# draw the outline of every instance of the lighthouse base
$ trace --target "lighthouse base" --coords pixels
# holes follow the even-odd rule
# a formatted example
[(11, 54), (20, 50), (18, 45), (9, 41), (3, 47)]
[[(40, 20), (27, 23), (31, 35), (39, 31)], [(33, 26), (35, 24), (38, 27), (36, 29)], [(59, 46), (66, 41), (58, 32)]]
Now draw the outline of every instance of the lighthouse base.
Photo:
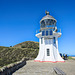
[[(57, 49), (55, 48), (51, 50), (50, 55), (46, 55), (49, 54), (47, 52), (47, 48), (46, 47), (42, 50), (43, 49), (39, 50), (39, 53), (37, 57), (34, 61), (37, 62), (54, 62), (52, 63), (61, 62), (66, 62), (64, 60), (60, 55)], [(48, 49), (49, 50), (50, 50), (49, 46)]]
[(54, 63), (59, 62), (66, 62), (64, 61), (46, 61), (34, 60), (36, 62), (50, 62)]

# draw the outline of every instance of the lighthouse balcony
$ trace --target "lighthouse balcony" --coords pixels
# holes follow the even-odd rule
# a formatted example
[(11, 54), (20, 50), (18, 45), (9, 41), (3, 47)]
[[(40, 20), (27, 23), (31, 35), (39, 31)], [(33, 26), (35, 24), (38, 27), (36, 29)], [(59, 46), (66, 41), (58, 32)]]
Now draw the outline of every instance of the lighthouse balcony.
[(55, 37), (53, 36), (61, 37), (61, 32), (56, 32), (52, 30), (44, 30), (46, 31), (42, 31), (36, 34), (36, 35), (38, 38), (43, 37)]

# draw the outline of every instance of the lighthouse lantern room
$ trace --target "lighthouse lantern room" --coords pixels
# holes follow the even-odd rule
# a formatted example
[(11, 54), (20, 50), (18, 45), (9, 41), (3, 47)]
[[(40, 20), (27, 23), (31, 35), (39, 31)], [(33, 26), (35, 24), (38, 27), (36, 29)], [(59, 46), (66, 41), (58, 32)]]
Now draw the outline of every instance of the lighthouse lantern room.
[(39, 51), (38, 55), (34, 61), (45, 62), (64, 62), (64, 61), (61, 57), (58, 50), (58, 38), (61, 37), (61, 30), (59, 33), (56, 25), (56, 21), (57, 22), (55, 18), (50, 15), (48, 11), (44, 12), (46, 13), (46, 16), (43, 17), (40, 22), (40, 31), (39, 29), (40, 33), (37, 33), (36, 36), (37, 37), (39, 38)]

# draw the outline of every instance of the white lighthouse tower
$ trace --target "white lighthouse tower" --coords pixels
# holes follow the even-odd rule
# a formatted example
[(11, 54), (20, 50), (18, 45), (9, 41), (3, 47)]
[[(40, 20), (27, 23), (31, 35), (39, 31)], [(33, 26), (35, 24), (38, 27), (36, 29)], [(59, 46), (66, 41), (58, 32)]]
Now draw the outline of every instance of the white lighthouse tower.
[(34, 61), (45, 62), (64, 62), (64, 61), (61, 57), (58, 50), (58, 38), (61, 37), (61, 30), (59, 33), (57, 29), (56, 22), (57, 22), (55, 18), (50, 15), (48, 11), (46, 11), (46, 16), (43, 17), (40, 22), (40, 33), (36, 34), (36, 37), (40, 38), (39, 39), (39, 53), (37, 57)]

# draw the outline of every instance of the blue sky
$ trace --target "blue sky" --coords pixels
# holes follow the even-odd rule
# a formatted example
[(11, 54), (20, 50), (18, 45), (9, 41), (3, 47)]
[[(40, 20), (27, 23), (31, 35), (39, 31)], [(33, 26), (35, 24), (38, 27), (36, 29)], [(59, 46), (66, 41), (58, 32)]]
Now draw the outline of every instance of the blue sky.
[(40, 29), (40, 21), (43, 16), (45, 16), (45, 10), (48, 10), (53, 17), (57, 20), (57, 25), (58, 29), (61, 29), (62, 35), (60, 39), (59, 37), (59, 52), (64, 53), (71, 54), (75, 54), (75, 1), (73, 0), (0, 0), (0, 46), (11, 46), (11, 45), (13, 46), (19, 43), (26, 41), (39, 41), (37, 37), (35, 37), (36, 31)]

